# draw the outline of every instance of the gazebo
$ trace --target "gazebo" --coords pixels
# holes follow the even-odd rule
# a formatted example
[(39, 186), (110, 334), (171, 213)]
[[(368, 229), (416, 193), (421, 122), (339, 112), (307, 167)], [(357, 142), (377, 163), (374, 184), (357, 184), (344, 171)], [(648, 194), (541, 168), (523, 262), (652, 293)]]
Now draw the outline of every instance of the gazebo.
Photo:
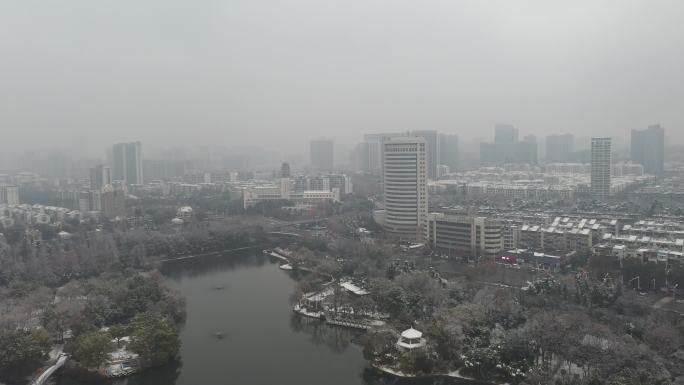
[(419, 331), (413, 328), (409, 328), (401, 333), (399, 340), (397, 341), (396, 346), (401, 349), (411, 350), (419, 348), (425, 347), (426, 341), (422, 336), (422, 332)]

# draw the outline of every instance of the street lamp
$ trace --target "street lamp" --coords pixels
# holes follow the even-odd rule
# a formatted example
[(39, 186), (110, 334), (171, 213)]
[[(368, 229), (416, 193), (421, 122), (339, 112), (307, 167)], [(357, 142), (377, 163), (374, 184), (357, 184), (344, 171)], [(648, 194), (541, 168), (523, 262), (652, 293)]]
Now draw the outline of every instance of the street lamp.
[(636, 279), (637, 281), (637, 290), (640, 290), (640, 276), (637, 276), (628, 281), (628, 285), (629, 284)]
[(670, 269), (666, 269), (665, 286), (667, 290), (669, 288), (668, 283), (668, 276), (670, 272)]
[(673, 302), (677, 302), (675, 300), (676, 293), (676, 290), (678, 286), (678, 284), (675, 284), (673, 288)]

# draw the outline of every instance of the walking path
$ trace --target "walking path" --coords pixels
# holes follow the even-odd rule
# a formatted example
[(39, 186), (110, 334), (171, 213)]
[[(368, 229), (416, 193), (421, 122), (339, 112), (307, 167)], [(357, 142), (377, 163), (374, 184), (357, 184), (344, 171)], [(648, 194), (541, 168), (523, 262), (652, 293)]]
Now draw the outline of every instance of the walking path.
[(52, 366), (45, 370), (36, 380), (32, 382), (32, 385), (43, 385), (52, 374), (57, 370), (62, 367), (68, 358), (68, 354), (61, 353), (56, 363)]
[(654, 303), (652, 306), (655, 309), (659, 309), (671, 302), (672, 302), (673, 298), (669, 296), (665, 297), (664, 297)]
[(196, 258), (200, 257), (204, 257), (228, 252), (245, 250), (263, 248), (265, 245), (258, 245), (254, 246), (249, 246), (232, 249), (218, 251), (201, 254), (172, 258), (162, 259), (158, 262), (163, 262), (176, 261)]

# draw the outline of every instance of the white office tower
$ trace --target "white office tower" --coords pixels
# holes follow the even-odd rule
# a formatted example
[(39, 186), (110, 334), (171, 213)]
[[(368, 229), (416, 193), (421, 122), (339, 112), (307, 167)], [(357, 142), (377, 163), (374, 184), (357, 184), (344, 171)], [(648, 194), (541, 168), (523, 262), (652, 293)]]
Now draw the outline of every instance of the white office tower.
[(383, 183), (385, 210), (386, 215), (385, 222), (386, 231), (391, 235), (408, 240), (423, 240), (427, 229), (427, 213), (428, 207), (427, 184), (427, 177), (426, 140), (421, 137), (398, 137), (389, 139), (383, 143)]
[(611, 172), (612, 168), (611, 163), (611, 138), (603, 137), (601, 138), (592, 138), (591, 145), (591, 193), (595, 198), (604, 199), (610, 195), (611, 187)]

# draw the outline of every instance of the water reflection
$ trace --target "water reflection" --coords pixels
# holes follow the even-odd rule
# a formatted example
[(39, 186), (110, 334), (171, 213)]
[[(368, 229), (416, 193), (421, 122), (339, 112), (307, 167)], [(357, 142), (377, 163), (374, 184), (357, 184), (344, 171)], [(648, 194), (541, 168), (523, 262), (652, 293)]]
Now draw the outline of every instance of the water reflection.
[(362, 333), (353, 329), (327, 325), (324, 321), (308, 317), (303, 317), (293, 313), (290, 317), (290, 326), (292, 330), (298, 333), (303, 333), (308, 335), (311, 342), (316, 345), (323, 345), (327, 347), (332, 351), (336, 353), (342, 353), (349, 348), (353, 341), (359, 337)]
[(182, 366), (182, 361), (175, 361), (164, 366), (157, 368), (153, 368), (140, 374), (140, 375), (114, 380), (109, 383), (112, 385), (145, 385), (154, 383), (171, 385), (175, 384), (181, 372)]
[(242, 251), (222, 254), (212, 254), (193, 258), (174, 261), (170, 261), (162, 263), (160, 269), (163, 275), (173, 279), (188, 278), (196, 277), (219, 271), (226, 271), (233, 270), (239, 267), (258, 267), (271, 262), (270, 259), (261, 253), (252, 251)]

